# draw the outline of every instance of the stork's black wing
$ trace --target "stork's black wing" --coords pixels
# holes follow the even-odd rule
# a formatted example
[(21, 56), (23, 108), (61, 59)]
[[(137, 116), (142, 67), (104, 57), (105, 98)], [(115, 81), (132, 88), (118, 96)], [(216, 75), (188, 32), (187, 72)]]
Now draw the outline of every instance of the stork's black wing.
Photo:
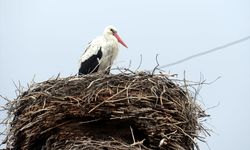
[(98, 71), (99, 65), (99, 61), (101, 58), (103, 54), (101, 50), (101, 46), (100, 48), (97, 53), (98, 54), (93, 55), (87, 59), (85, 61), (81, 62), (78, 74), (80, 75), (84, 74), (88, 74), (93, 73)]

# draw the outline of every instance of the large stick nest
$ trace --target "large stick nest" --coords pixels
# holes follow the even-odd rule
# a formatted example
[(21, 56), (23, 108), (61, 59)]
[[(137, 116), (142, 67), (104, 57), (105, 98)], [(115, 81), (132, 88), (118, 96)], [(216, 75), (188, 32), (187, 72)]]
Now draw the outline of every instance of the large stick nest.
[(18, 97), (12, 104), (12, 112), (14, 116), (7, 139), (7, 148), (12, 149), (67, 149), (108, 150), (147, 149), (189, 150), (198, 149), (196, 142), (199, 137), (199, 133), (203, 130), (200, 119), (206, 116), (203, 111), (192, 97), (186, 86), (181, 86), (164, 75), (152, 75), (148, 73), (128, 74), (123, 73), (116, 75), (100, 75), (96, 74), (77, 77), (58, 78), (35, 84), (28, 90)]

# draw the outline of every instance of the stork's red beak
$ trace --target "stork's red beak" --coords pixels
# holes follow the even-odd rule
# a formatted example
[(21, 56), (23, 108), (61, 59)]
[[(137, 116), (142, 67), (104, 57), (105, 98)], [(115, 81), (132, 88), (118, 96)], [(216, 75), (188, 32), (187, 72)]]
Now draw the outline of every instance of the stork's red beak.
[(128, 48), (126, 44), (125, 44), (117, 33), (112, 34), (117, 38), (118, 42), (122, 44), (124, 47)]

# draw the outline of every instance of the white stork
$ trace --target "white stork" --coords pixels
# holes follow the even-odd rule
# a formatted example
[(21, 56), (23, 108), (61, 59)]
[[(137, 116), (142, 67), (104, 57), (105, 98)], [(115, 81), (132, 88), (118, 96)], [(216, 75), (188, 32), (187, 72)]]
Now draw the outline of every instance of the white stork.
[(86, 49), (80, 59), (80, 65), (78, 75), (87, 74), (98, 72), (109, 74), (111, 66), (113, 62), (117, 56), (118, 52), (118, 44), (120, 43), (127, 48), (127, 46), (118, 35), (117, 33), (117, 29), (113, 26), (109, 26), (105, 28), (105, 29), (102, 36), (100, 36), (95, 39), (88, 44)]

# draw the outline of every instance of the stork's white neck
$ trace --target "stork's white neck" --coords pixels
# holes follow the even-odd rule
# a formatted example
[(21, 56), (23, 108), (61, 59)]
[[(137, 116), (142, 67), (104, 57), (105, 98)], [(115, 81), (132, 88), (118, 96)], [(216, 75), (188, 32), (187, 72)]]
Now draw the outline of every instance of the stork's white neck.
[(113, 34), (103, 34), (103, 35), (106, 40), (106, 42), (108, 42), (117, 43), (118, 45), (118, 40), (116, 38)]

